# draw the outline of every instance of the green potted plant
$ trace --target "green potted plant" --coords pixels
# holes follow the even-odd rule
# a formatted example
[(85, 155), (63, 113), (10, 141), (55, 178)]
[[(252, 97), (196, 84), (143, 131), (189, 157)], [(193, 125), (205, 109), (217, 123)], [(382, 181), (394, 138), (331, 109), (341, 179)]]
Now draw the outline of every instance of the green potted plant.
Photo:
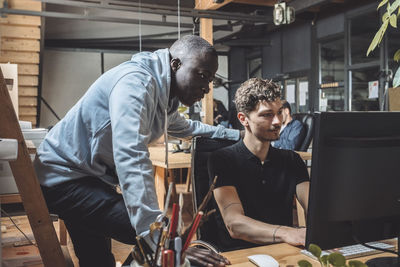
[[(377, 8), (378, 10), (386, 4), (386, 12), (382, 16), (382, 24), (380, 28), (375, 35), (367, 51), (367, 56), (380, 44), (387, 29), (389, 25), (394, 28), (397, 28), (397, 20), (400, 13), (400, 0), (396, 0), (392, 2), (388, 0), (382, 0), (379, 4)], [(398, 68), (394, 76), (393, 81), (393, 87), (400, 87), (400, 68)], [(394, 53), (393, 59), (398, 63), (400, 59), (400, 48)]]
[[(354, 260), (349, 260), (346, 265), (346, 261), (345, 257), (341, 254), (336, 252), (326, 255), (328, 254), (322, 255), (322, 251), (320, 247), (314, 244), (310, 244), (310, 245), (308, 249), (317, 259), (322, 267), (327, 267), (331, 266), (340, 267), (366, 267), (368, 266), (360, 261)], [(298, 261), (298, 266), (303, 267), (312, 267), (312, 265), (309, 261), (305, 260), (302, 260)]]

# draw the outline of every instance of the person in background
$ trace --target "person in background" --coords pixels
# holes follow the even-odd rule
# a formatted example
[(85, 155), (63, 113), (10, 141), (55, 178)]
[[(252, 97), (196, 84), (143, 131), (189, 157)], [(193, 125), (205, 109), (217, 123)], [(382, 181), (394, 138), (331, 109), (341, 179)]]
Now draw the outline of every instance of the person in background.
[(281, 149), (294, 150), (298, 150), (303, 140), (306, 133), (305, 127), (300, 121), (295, 119), (292, 117), (291, 108), (290, 104), (284, 99), (282, 102), (283, 109), (282, 113), (283, 117), (282, 126), (279, 139), (272, 143), (273, 147)]
[[(197, 36), (189, 35), (178, 40), (169, 48), (135, 54), (130, 60), (106, 72), (95, 81), (85, 94), (71, 109), (62, 120), (53, 127), (38, 149), (34, 164), (50, 212), (57, 214), (65, 222), (81, 267), (115, 267), (115, 258), (111, 251), (111, 238), (127, 244), (135, 244), (137, 235), (142, 236), (154, 250), (155, 244), (149, 236), (149, 227), (161, 213), (157, 200), (152, 164), (149, 158), (148, 145), (166, 134), (179, 138), (190, 138), (197, 135), (238, 140), (240, 136), (239, 131), (204, 124), (197, 121), (185, 120), (177, 111), (180, 102), (189, 106), (202, 99), (209, 91), (209, 84), (213, 79), (218, 67), (217, 51), (208, 42)], [(223, 266), (230, 262), (218, 254), (199, 249), (189, 248), (186, 254), (189, 260), (197, 266)]]
[(232, 145), (213, 152), (209, 158), (208, 164), (210, 177), (217, 176), (216, 188), (213, 192), (218, 211), (216, 217), (218, 228), (218, 246), (222, 251), (253, 247), (259, 244), (269, 244), (279, 242), (284, 242), (294, 245), (304, 245), (306, 228), (293, 228), (293, 200), (295, 195), (306, 212), (308, 206), (309, 176), (306, 166), (298, 154), (294, 151), (277, 149), (270, 145), (271, 141), (278, 140), (283, 118), (283, 108), (280, 98), (280, 87), (271, 81), (256, 78), (252, 78), (242, 84), (236, 93), (235, 98), (238, 119), (245, 129), (244, 139)]
[(229, 114), (224, 105), (221, 101), (214, 99), (213, 100), (213, 108), (214, 124), (215, 126), (220, 124), (226, 127), (228, 126), (228, 124)]

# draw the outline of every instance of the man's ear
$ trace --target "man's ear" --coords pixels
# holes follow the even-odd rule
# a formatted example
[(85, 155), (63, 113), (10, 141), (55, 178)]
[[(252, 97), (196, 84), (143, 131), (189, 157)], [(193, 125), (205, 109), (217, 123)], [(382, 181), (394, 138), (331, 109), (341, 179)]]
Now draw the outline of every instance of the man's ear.
[(245, 127), (247, 127), (249, 124), (247, 116), (242, 112), (238, 112), (237, 117), (241, 124)]
[(180, 68), (181, 64), (181, 60), (178, 58), (173, 58), (170, 63), (172, 70), (175, 72)]

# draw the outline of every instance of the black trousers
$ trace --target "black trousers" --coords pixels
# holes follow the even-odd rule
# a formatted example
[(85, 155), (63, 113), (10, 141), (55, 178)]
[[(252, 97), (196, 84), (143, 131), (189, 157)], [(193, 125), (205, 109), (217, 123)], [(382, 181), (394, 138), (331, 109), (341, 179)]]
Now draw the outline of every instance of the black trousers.
[(74, 246), (75, 253), (79, 260), (80, 267), (115, 267), (115, 258), (111, 251), (111, 238), (127, 244), (136, 244), (136, 233), (130, 222), (125, 204), (122, 195), (118, 194), (111, 186), (94, 177), (87, 177), (68, 182), (52, 187), (41, 187), (50, 212), (58, 215), (65, 223)]

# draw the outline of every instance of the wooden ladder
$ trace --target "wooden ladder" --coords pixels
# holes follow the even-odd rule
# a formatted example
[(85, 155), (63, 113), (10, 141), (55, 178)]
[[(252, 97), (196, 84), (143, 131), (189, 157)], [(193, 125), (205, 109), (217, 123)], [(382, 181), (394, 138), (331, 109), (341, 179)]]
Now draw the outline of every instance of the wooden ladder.
[(43, 196), (23, 135), (6, 86), (2, 71), (0, 70), (0, 137), (14, 139), (18, 140), (18, 157), (16, 161), (9, 162), (19, 193), (36, 241), (44, 266), (49, 267), (62, 267), (73, 266), (71, 259), (68, 252), (67, 247), (62, 248), (58, 239)]

